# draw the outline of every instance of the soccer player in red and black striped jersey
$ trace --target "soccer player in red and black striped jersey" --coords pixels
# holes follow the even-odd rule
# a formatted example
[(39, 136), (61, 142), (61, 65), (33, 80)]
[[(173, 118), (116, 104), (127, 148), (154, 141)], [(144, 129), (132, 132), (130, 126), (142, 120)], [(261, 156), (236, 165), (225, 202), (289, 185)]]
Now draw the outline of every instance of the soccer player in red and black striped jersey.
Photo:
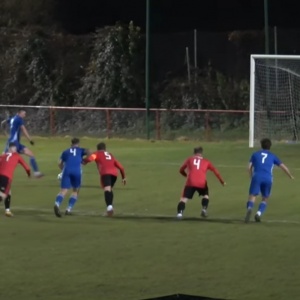
[(9, 217), (13, 216), (10, 210), (11, 194), (10, 190), (13, 177), (15, 169), (19, 163), (24, 168), (29, 178), (31, 174), (30, 172), (30, 168), (23, 159), (17, 152), (17, 145), (11, 141), (8, 146), (8, 151), (0, 156), (0, 196), (1, 200), (4, 200), (5, 208), (5, 215)]
[(85, 164), (94, 161), (96, 162), (98, 170), (100, 177), (101, 185), (104, 190), (105, 201), (107, 208), (107, 215), (112, 216), (114, 211), (113, 208), (113, 192), (112, 190), (116, 182), (118, 174), (118, 171), (120, 171), (122, 178), (122, 182), (125, 186), (126, 182), (125, 175), (125, 171), (122, 165), (116, 160), (112, 154), (106, 151), (106, 147), (105, 143), (99, 143), (97, 146), (97, 151), (92, 154), (82, 162)]
[(177, 217), (182, 218), (185, 205), (188, 200), (192, 199), (195, 192), (202, 196), (202, 208), (201, 217), (207, 217), (207, 210), (209, 202), (209, 191), (207, 183), (206, 174), (208, 170), (212, 171), (219, 180), (224, 187), (225, 182), (216, 168), (212, 164), (209, 160), (205, 159), (202, 155), (203, 151), (203, 147), (194, 148), (194, 155), (186, 159), (180, 169), (180, 173), (185, 177), (187, 177), (186, 183), (180, 200), (177, 207)]

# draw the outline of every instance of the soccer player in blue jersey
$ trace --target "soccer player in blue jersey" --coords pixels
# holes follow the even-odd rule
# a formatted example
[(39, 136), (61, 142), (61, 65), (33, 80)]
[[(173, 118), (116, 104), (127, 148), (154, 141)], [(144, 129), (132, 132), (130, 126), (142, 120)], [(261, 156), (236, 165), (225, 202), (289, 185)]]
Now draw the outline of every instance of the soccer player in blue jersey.
[(78, 138), (73, 138), (71, 142), (71, 147), (62, 152), (59, 162), (59, 168), (62, 170), (61, 189), (56, 198), (54, 208), (54, 212), (57, 217), (61, 217), (62, 216), (59, 208), (62, 202), (68, 191), (68, 190), (72, 188), (72, 192), (69, 201), (68, 206), (65, 212), (65, 215), (71, 215), (71, 211), (73, 208), (77, 200), (79, 191), (81, 184), (81, 166), (83, 159), (83, 157), (89, 154), (87, 149), (79, 147), (80, 142)]
[(32, 168), (34, 176), (38, 178), (42, 177), (44, 175), (38, 170), (38, 165), (34, 156), (33, 152), (25, 146), (20, 143), (21, 136), (21, 132), (23, 133), (30, 143), (32, 145), (34, 145), (34, 141), (31, 138), (24, 124), (24, 119), (26, 116), (26, 111), (22, 109), (21, 108), (16, 115), (1, 122), (1, 126), (3, 129), (5, 124), (9, 126), (9, 137), (6, 145), (5, 152), (5, 154), (8, 150), (8, 146), (11, 142), (15, 144), (17, 148), (17, 152), (21, 154), (24, 154), (30, 157), (30, 164)]
[(266, 211), (267, 201), (270, 195), (272, 187), (273, 179), (273, 175), (272, 173), (274, 165), (278, 166), (292, 179), (294, 179), (289, 170), (281, 161), (277, 156), (270, 151), (272, 143), (270, 139), (266, 138), (261, 140), (261, 150), (253, 153), (250, 159), (248, 168), (251, 179), (249, 191), (249, 196), (247, 204), (247, 211), (245, 221), (247, 223), (249, 222), (256, 198), (260, 193), (262, 197), (262, 200), (255, 215), (255, 221), (260, 223), (262, 214)]

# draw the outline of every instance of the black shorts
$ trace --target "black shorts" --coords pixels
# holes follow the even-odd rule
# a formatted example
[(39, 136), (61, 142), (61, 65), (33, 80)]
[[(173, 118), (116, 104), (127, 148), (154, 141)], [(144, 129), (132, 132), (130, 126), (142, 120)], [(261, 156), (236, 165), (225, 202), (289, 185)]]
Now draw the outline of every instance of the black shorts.
[(195, 192), (198, 192), (199, 196), (203, 196), (207, 195), (208, 197), (209, 193), (208, 187), (207, 184), (204, 188), (200, 188), (188, 186), (184, 186), (186, 187), (184, 189), (182, 195), (183, 198), (192, 199), (194, 195)]
[(113, 187), (115, 185), (117, 178), (116, 176), (112, 175), (102, 175), (101, 177), (101, 181), (102, 187), (106, 187), (109, 186)]
[(11, 185), (11, 179), (6, 176), (2, 175), (0, 175), (0, 191), (5, 194), (8, 195), (10, 191)]

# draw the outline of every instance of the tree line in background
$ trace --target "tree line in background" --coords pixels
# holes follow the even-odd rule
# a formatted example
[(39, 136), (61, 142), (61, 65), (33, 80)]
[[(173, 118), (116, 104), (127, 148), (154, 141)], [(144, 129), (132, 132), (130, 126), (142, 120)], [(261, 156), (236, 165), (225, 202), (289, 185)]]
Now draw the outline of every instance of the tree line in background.
[[(16, 0), (3, 0), (1, 4), (0, 31), (0, 103), (5, 104), (15, 104), (77, 106), (124, 107), (145, 107), (144, 93), (145, 80), (145, 38), (139, 27), (135, 26), (133, 22), (126, 24), (118, 23), (114, 26), (98, 29), (94, 34), (73, 35), (62, 29), (57, 21), (53, 19), (51, 12), (54, 8), (54, 1)], [(219, 71), (208, 61), (199, 68), (190, 68), (191, 81), (187, 77), (186, 62), (182, 61), (182, 69), (178, 72), (170, 72), (164, 76), (162, 80), (151, 79), (151, 106), (166, 108), (246, 109), (248, 105), (249, 89), (249, 81), (243, 78), (237, 79), (225, 75)], [(239, 37), (236, 41), (240, 42), (244, 40)], [(152, 69), (161, 67), (151, 65)]]

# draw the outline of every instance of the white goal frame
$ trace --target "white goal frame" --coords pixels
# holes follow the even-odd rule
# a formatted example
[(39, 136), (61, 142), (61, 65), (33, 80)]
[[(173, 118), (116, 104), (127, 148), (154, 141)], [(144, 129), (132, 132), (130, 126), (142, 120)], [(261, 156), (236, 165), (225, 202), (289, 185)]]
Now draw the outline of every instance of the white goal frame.
[(265, 59), (269, 58), (274, 59), (282, 59), (280, 60), (289, 59), (300, 60), (300, 55), (278, 55), (256, 54), (250, 56), (250, 95), (249, 116), (249, 147), (252, 148), (254, 147), (254, 137), (255, 123), (254, 125), (255, 119), (255, 59)]

